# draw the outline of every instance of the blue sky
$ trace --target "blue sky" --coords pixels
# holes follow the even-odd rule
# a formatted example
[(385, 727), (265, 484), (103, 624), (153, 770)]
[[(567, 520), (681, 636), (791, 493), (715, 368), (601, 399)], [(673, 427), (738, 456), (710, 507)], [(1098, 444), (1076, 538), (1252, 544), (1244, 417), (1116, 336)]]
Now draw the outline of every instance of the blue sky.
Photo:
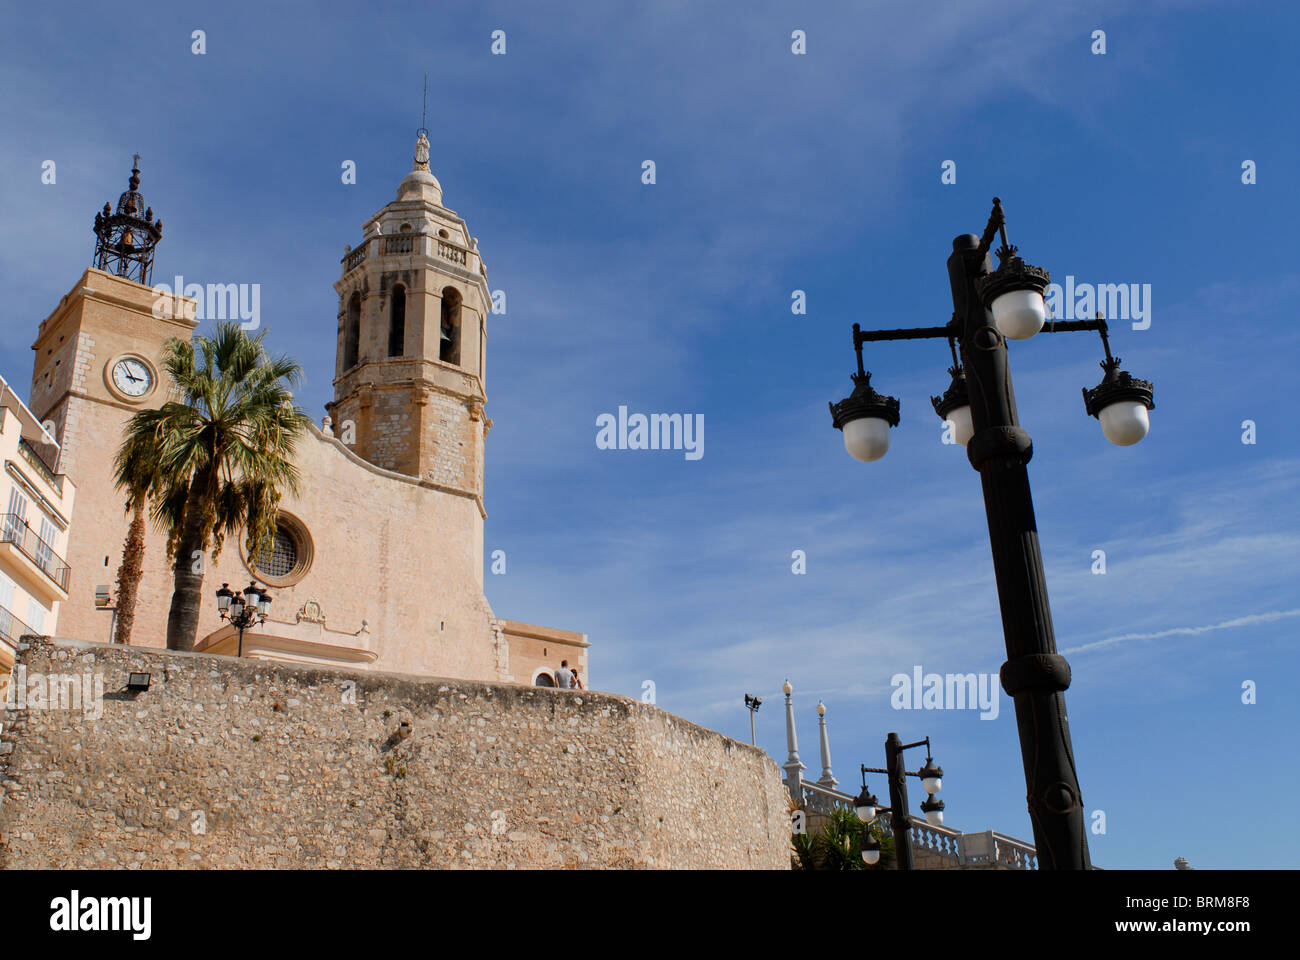
[[(1272, 4), (960, 2), (915, 4), (746, 4), (681, 3), (244, 5), (195, 13), (169, 5), (6, 5), (0, 71), (0, 221), (5, 227), (0, 373), (24, 391), (36, 328), (91, 260), (93, 213), (124, 189), (132, 152), (142, 154), (143, 192), (165, 224), (155, 279), (259, 283), (269, 343), (301, 360), (309, 378), (299, 400), (317, 418), (331, 394), (339, 258), (408, 170), (428, 72), (431, 161), (448, 205), (466, 218), (508, 311), (489, 322), (487, 550), (506, 550), (508, 574), (486, 579), (498, 615), (588, 632), (596, 687), (637, 697), (650, 679), (664, 709), (746, 740), (745, 692), (760, 694), (759, 744), (785, 761), (780, 682), (794, 682), (802, 757), (817, 777), (816, 700), (827, 702), (836, 775), (852, 791), (858, 764), (882, 765), (885, 734), (933, 738), (951, 826), (1031, 838), (1012, 704), (1002, 695), (1000, 712), (891, 710), (890, 677), (909, 672), (997, 672), (1004, 654), (979, 481), (959, 447), (945, 446), (927, 398), (946, 387), (947, 346), (934, 340), (867, 346), (874, 385), (903, 402), (890, 453), (875, 465), (850, 460), (825, 406), (850, 391), (851, 327), (941, 326), (952, 312), (944, 263), (954, 235), (982, 230), (993, 195), (1004, 198), (1012, 243), (1060, 281), (1151, 284), (1150, 329), (1114, 323), (1113, 347), (1130, 371), (1157, 384), (1151, 435), (1135, 448), (1112, 447), (1084, 411), (1079, 389), (1099, 381), (1100, 344), (1089, 334), (1057, 334), (1011, 345), (1018, 405), (1036, 448), (1030, 471), (1059, 647), (1069, 653), (1075, 679), (1067, 697), (1084, 802), (1106, 813), (1106, 834), (1091, 837), (1094, 861), (1107, 867), (1300, 867), (1300, 841), (1273, 816), (1300, 793), (1296, 767), (1300, 542), (1295, 509), (1300, 432), (1294, 419), (1297, 177), (1293, 43), (1300, 15)], [(619, 409), (704, 415), (705, 456), (596, 449), (596, 416)], [(791, 315), (794, 289), (807, 291), (808, 314)], [(1089, 53), (1094, 29), (1106, 30), (1107, 54)], [(791, 54), (794, 29), (807, 31), (807, 55)], [(206, 30), (206, 55), (191, 54), (192, 30)], [(357, 185), (340, 183), (343, 161), (357, 162)], [(507, 31), (506, 55), (489, 52), (495, 29)], [(791, 573), (791, 551), (806, 551), (807, 574)], [(41, 184), (41, 162), (53, 159), (58, 183)], [(1090, 573), (1095, 549), (1106, 550), (1107, 574)], [(1245, 680), (1258, 684), (1257, 704), (1241, 704)], [(1244, 419), (1256, 421), (1257, 443), (1241, 443)], [(1244, 160), (1256, 162), (1258, 183), (1241, 183)], [(941, 184), (943, 161), (956, 162), (957, 183)], [(656, 162), (657, 183), (640, 182), (644, 160)]]

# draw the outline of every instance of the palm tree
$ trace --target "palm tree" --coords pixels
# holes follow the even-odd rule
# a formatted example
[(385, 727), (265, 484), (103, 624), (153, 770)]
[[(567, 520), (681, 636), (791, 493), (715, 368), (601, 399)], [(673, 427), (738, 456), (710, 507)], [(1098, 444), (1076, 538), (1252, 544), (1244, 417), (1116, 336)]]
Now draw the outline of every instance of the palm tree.
[(158, 452), (153, 436), (131, 435), (124, 441), (114, 460), (115, 486), (128, 494), (126, 509), (132, 516), (117, 576), (117, 602), (114, 641), (123, 644), (129, 644), (134, 621), (136, 600), (143, 567), (146, 528), (145, 515), (148, 499), (159, 487), (160, 478), (157, 470)]
[[(274, 534), (276, 511), (283, 492), (298, 493), (300, 479), (293, 458), (295, 443), (310, 419), (293, 404), (291, 389), (301, 381), (301, 366), (286, 357), (269, 357), (262, 343), (264, 333), (250, 338), (235, 322), (220, 323), (212, 337), (168, 341), (163, 362), (175, 395), (159, 408), (139, 411), (128, 422), (119, 458), (118, 482), (134, 495), (143, 490), (151, 504), (151, 517), (168, 534), (167, 553), (173, 564), (173, 592), (167, 626), (167, 648), (190, 651), (196, 643), (205, 554), (211, 546), (211, 559), (217, 560), (226, 536), (243, 532), (250, 557)], [(131, 468), (126, 461), (146, 456), (156, 465), (156, 477), (147, 468)]]

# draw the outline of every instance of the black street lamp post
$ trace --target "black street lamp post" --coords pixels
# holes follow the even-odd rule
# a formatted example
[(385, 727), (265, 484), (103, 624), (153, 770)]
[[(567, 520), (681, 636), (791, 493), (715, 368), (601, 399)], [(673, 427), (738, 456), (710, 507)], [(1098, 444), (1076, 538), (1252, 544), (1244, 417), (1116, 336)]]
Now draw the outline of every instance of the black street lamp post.
[[(867, 823), (882, 813), (890, 813), (894, 841), (897, 870), (915, 870), (911, 836), (912, 821), (909, 812), (906, 776), (919, 778), (928, 795), (921, 808), (928, 821), (935, 825), (942, 824), (944, 804), (936, 795), (942, 787), (943, 769), (934, 764), (931, 754), (929, 737), (913, 743), (903, 744), (897, 733), (891, 732), (885, 743), (887, 768), (861, 766), (862, 792), (855, 801), (855, 809), (860, 819)], [(878, 773), (888, 775), (890, 803), (889, 808), (880, 808), (876, 797), (870, 793), (866, 781), (866, 773)], [(925, 766), (915, 773), (905, 770), (903, 751), (920, 746), (926, 746), (927, 758)], [(869, 829), (863, 835), (863, 857), (869, 863), (875, 863), (879, 856), (879, 843), (872, 838)]]
[(272, 597), (266, 588), (257, 586), (255, 582), (250, 582), (249, 586), (241, 593), (231, 591), (227, 582), (216, 593), (220, 616), (238, 630), (237, 656), (242, 657), (242, 641), (245, 630), (251, 626), (264, 624), (268, 616)]
[[(1056, 647), (1026, 465), (1032, 456), (1032, 442), (1018, 419), (1008, 361), (1006, 339), (1026, 340), (1042, 329), (1046, 316), (1043, 294), (1050, 278), (1046, 270), (1025, 264), (1007, 241), (1002, 203), (996, 198), (983, 236), (963, 235), (955, 238), (948, 266), (954, 313), (947, 326), (899, 330), (862, 331), (857, 323), (853, 328), (858, 368), (851, 397), (830, 405), (834, 426), (842, 431), (847, 451), (858, 460), (878, 460), (888, 449), (890, 428), (899, 424), (899, 401), (876, 393), (863, 366), (862, 347), (865, 342), (933, 338), (947, 338), (953, 351), (952, 383), (942, 397), (931, 401), (981, 477), (1007, 655), (1001, 670), (1002, 686), (1014, 702), (1028, 793), (1027, 800), (1041, 869), (1086, 869), (1090, 867), (1083, 808), (1072, 751), (1063, 692), (1070, 686), (1070, 668)], [(1047, 332), (1098, 331), (1105, 350), (1104, 379), (1096, 388), (1084, 390), (1085, 411), (1098, 419), (1108, 441), (1129, 446), (1147, 435), (1153, 400), (1152, 384), (1119, 370), (1120, 359), (1111, 357), (1106, 322), (1099, 313), (1096, 320), (1050, 323)], [(992, 272), (989, 250), (995, 236), (1000, 236), (999, 267)]]

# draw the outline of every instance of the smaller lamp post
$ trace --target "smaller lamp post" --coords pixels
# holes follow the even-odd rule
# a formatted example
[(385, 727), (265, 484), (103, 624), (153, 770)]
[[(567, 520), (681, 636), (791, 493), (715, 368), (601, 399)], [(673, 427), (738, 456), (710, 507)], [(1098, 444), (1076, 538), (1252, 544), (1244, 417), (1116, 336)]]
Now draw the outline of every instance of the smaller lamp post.
[[(942, 824), (944, 803), (935, 797), (942, 787), (943, 770), (935, 764), (930, 754), (930, 738), (904, 745), (897, 734), (891, 732), (886, 741), (887, 768), (861, 767), (862, 779), (862, 791), (855, 801), (855, 809), (859, 819), (866, 823), (885, 813), (890, 813), (898, 870), (915, 870), (910, 832), (912, 821), (907, 812), (908, 804), (906, 776), (919, 778), (928, 797), (920, 806), (928, 822), (936, 827)], [(866, 780), (866, 773), (881, 773), (889, 776), (890, 808), (881, 808), (876, 797), (870, 793)], [(927, 760), (925, 766), (915, 773), (904, 770), (903, 751), (923, 745), (927, 747)], [(866, 864), (873, 865), (879, 861), (880, 846), (867, 829), (862, 842), (861, 854)]]
[(873, 866), (879, 862), (881, 846), (870, 830), (871, 821), (875, 819), (878, 813), (882, 812), (877, 797), (870, 792), (865, 779), (867, 769), (864, 765), (862, 769), (862, 791), (855, 800), (855, 810), (860, 820), (866, 825), (861, 842), (861, 856), (866, 864)]
[(268, 616), (272, 598), (265, 587), (259, 587), (251, 580), (249, 586), (240, 593), (231, 591), (227, 582), (216, 593), (218, 608), (221, 619), (227, 621), (238, 630), (237, 656), (242, 657), (242, 641), (245, 630), (251, 626), (264, 624)]
[(933, 826), (942, 826), (945, 803), (936, 797), (941, 788), (943, 772), (942, 768), (935, 765), (932, 759), (928, 754), (929, 749), (927, 744), (927, 759), (926, 764), (916, 775), (921, 779), (923, 788), (928, 795), (927, 799), (920, 804), (920, 808), (929, 823)]

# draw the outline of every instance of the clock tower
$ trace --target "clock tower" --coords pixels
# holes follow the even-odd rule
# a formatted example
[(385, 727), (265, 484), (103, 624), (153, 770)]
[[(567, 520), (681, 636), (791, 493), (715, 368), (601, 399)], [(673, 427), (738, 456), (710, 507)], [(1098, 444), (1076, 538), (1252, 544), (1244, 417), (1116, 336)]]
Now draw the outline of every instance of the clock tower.
[[(166, 342), (173, 337), (191, 338), (195, 326), (196, 302), (170, 294), (156, 295), (150, 285), (154, 254), (163, 229), (139, 192), (140, 175), (138, 155), (126, 190), (114, 208), (106, 203), (93, 222), (96, 244), (92, 264), (39, 327), (29, 406), (61, 444), (58, 472), (74, 476), (79, 495), (70, 530), (67, 561), (71, 568), (68, 600), (62, 604), (58, 631), (64, 636), (104, 642), (112, 637), (114, 585), (129, 521), (124, 509), (125, 497), (113, 484), (113, 462), (127, 419), (140, 408), (160, 406), (167, 398), (166, 374), (160, 368)], [(163, 537), (150, 528), (146, 545), (146, 562), (138, 603), (166, 603), (171, 587)], [(165, 646), (165, 623), (137, 619), (132, 643)]]

